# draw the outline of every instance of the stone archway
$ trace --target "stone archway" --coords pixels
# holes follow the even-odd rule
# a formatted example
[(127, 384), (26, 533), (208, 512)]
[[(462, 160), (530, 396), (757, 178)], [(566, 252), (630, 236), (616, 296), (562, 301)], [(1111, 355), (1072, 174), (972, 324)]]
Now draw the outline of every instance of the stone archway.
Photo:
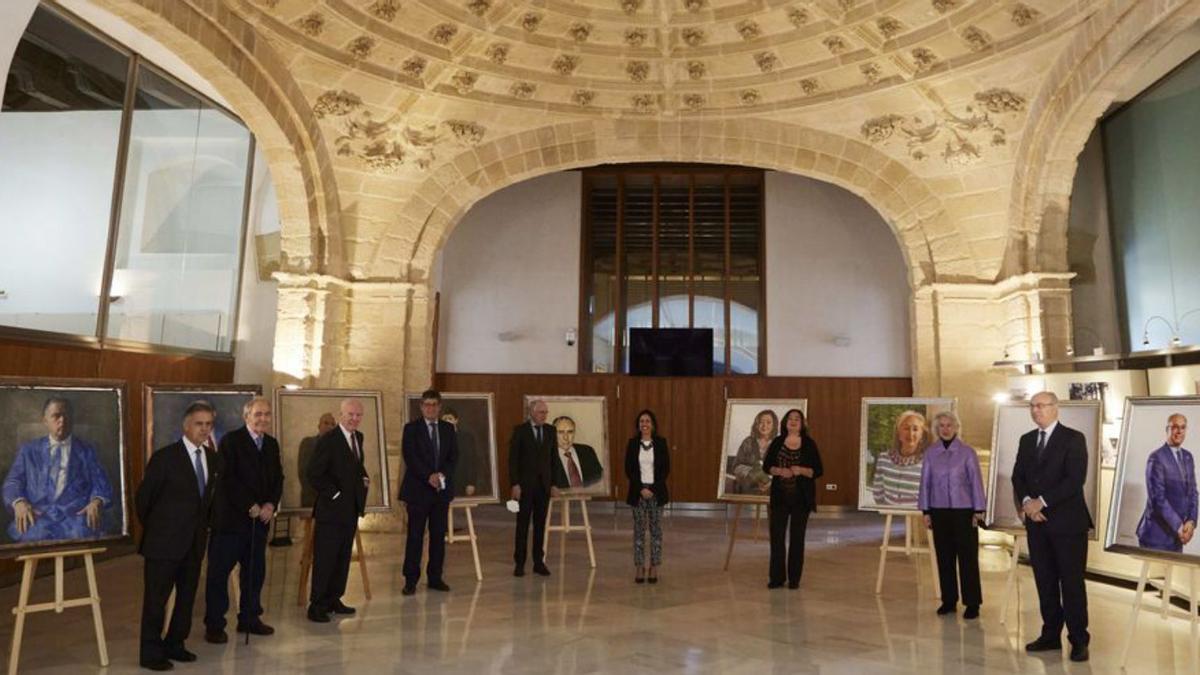
[(115, 0), (104, 7), (175, 52), (206, 79), (227, 99), (252, 132), (269, 166), (278, 197), (281, 226), (281, 269), (294, 272), (340, 274), (344, 263), (341, 251), (340, 203), (332, 162), (310, 106), (290, 75), (287, 66), (266, 40), (235, 40), (234, 36), (254, 34), (254, 27), (218, 2), (208, 14), (191, 3), (150, 0)]
[(778, 170), (812, 177), (841, 186), (870, 203), (893, 229), (908, 266), (911, 287), (916, 288), (939, 281), (982, 281), (978, 265), (971, 255), (964, 236), (944, 212), (940, 198), (904, 166), (861, 141), (770, 120), (663, 122), (648, 120), (598, 120), (556, 124), (507, 136), (467, 151), (438, 168), (412, 195), (400, 219), (375, 250), (374, 269), (394, 269), (396, 275), (418, 285), (425, 281), (435, 255), (462, 216), (480, 199), (506, 186), (547, 173), (608, 162), (670, 161), (735, 164)]
[(1067, 271), (1067, 225), (1071, 192), (1079, 155), (1099, 119), (1115, 99), (1125, 81), (1177, 35), (1200, 19), (1200, 0), (1112, 0), (1092, 16), (1055, 63), (1043, 87), (1030, 103), (1030, 119), (1038, 122), (1018, 148), (1009, 219), (1009, 242), (1005, 257), (1004, 277), (1030, 272), (1055, 273)]

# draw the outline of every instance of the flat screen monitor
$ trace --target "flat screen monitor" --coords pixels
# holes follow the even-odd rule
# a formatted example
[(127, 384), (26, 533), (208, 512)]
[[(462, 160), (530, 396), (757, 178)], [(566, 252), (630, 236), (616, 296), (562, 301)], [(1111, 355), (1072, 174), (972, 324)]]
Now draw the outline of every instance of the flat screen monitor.
[(629, 343), (629, 374), (634, 375), (659, 376), (713, 376), (713, 328), (631, 328)]

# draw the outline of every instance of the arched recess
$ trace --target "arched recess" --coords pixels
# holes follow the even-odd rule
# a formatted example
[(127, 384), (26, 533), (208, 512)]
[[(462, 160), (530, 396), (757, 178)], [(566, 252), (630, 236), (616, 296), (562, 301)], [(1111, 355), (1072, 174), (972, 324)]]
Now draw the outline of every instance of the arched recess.
[(255, 136), (257, 144), (268, 164), (278, 197), (281, 226), (282, 270), (294, 272), (313, 272), (339, 276), (344, 268), (339, 198), (332, 162), (312, 110), (286, 65), (266, 40), (255, 38), (256, 29), (222, 3), (205, 3), (209, 11), (198, 10), (196, 3), (153, 0), (113, 0), (104, 4), (105, 9), (124, 19), (177, 54), (206, 79), (225, 97)]
[(965, 238), (944, 211), (940, 198), (903, 165), (874, 148), (853, 139), (780, 122), (761, 119), (671, 122), (602, 119), (557, 124), (509, 135), (464, 152), (438, 168), (412, 195), (401, 218), (381, 241), (373, 262), (377, 270), (420, 284), (426, 279), (435, 255), (461, 217), (480, 199), (506, 186), (547, 173), (603, 163), (657, 161), (734, 164), (790, 172), (823, 180), (847, 189), (872, 205), (892, 228), (902, 249), (913, 289), (935, 282), (983, 281)]
[(1044, 84), (1030, 104), (1029, 119), (1036, 122), (1018, 149), (1009, 219), (1010, 227), (1003, 277), (1030, 272), (1067, 272), (1067, 227), (1070, 197), (1078, 158), (1098, 120), (1112, 104), (1125, 82), (1176, 36), (1200, 19), (1200, 0), (1110, 0), (1077, 31), (1076, 36), (1054, 64)]

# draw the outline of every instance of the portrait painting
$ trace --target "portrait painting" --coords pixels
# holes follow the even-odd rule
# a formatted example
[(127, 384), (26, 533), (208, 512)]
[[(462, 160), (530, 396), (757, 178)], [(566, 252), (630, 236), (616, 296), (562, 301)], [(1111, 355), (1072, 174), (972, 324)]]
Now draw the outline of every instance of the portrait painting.
[(1196, 473), (1197, 451), (1200, 435), (1193, 436), (1192, 424), (1200, 424), (1200, 396), (1175, 397), (1133, 397), (1126, 400), (1105, 544), (1107, 550), (1155, 557), (1193, 564), (1200, 560), (1200, 538), (1195, 536), (1200, 498)]
[(789, 409), (799, 409), (807, 415), (807, 399), (727, 399), (717, 490), (717, 500), (767, 503), (769, 497), (770, 477), (762, 468), (762, 462), (770, 442), (780, 433), (780, 423)]
[(316, 492), (307, 480), (306, 469), (315, 451), (319, 437), (337, 428), (341, 402), (348, 398), (362, 403), (364, 414), (358, 430), (363, 434), (362, 454), (369, 481), (366, 508), (367, 513), (389, 511), (392, 504), (387, 465), (382, 393), (378, 391), (280, 388), (274, 392), (274, 434), (279, 444), (284, 477), (284, 483), (279, 514), (310, 515), (316, 499)]
[[(1014, 531), (1024, 529), (1019, 501), (1014, 494), (1012, 478), (1020, 436), (1037, 428), (1031, 417), (1030, 403), (1025, 401), (1009, 401), (997, 405), (993, 426), (992, 449), (989, 471), (986, 521), (991, 528)], [(1100, 445), (1103, 441), (1101, 431), (1103, 412), (1099, 401), (1060, 401), (1058, 423), (1083, 433), (1087, 450), (1087, 471), (1084, 488), (1084, 498), (1089, 512), (1095, 522), (1099, 503), (1099, 483)], [(1090, 538), (1097, 539), (1099, 534), (1093, 529), (1089, 534)]]
[[(441, 392), (442, 398), (440, 419), (454, 425), (458, 449), (458, 458), (452, 479), (455, 493), (454, 503), (492, 503), (498, 501), (497, 452), (495, 437), (494, 402), (492, 393), (467, 393)], [(406, 401), (407, 421), (421, 419), (421, 394), (407, 394)]]
[(610, 496), (610, 485), (607, 403), (605, 396), (561, 396), (525, 395), (524, 400), (525, 410), (533, 400), (545, 400), (549, 410), (547, 423), (555, 427), (557, 448), (551, 471), (552, 483), (563, 495), (605, 497)]
[(183, 413), (191, 403), (202, 399), (212, 405), (216, 412), (211, 439), (213, 448), (218, 448), (221, 436), (244, 425), (243, 407), (253, 398), (261, 395), (262, 389), (259, 385), (147, 384), (143, 386), (143, 404), (145, 431), (144, 461), (148, 462), (153, 452), (177, 441), (182, 437)]
[(860, 425), (860, 448), (858, 509), (872, 511), (890, 510), (905, 511), (917, 511), (920, 481), (925, 450), (937, 439), (934, 418), (939, 412), (954, 412), (954, 400), (947, 398), (862, 398)]
[(0, 470), (4, 511), (0, 517), (0, 552), (18, 553), (27, 548), (90, 545), (99, 541), (123, 539), (129, 535), (125, 440), (126, 391), (124, 382), (96, 380), (62, 380), (40, 381), (6, 378), (0, 380)]

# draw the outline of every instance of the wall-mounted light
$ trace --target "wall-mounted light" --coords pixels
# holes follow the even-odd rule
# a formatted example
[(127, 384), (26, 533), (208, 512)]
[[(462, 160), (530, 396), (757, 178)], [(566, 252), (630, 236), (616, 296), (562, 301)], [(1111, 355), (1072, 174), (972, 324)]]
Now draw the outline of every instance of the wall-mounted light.
[(1173, 322), (1163, 316), (1157, 315), (1150, 316), (1146, 321), (1143, 327), (1143, 335), (1142, 346), (1146, 347), (1150, 346), (1149, 332), (1148, 331), (1152, 323), (1156, 320), (1160, 321), (1166, 325), (1171, 333), (1171, 337), (1169, 343), (1172, 348), (1178, 348), (1183, 344), (1180, 336), (1182, 323), (1190, 316), (1194, 314), (1200, 313), (1200, 307), (1186, 312)]
[(992, 397), (992, 399), (995, 403), (1000, 404), (1006, 403), (1012, 400), (1011, 394), (1006, 392), (996, 392)]
[(565, 341), (567, 346), (571, 347), (575, 345), (577, 341), (577, 331), (574, 327), (566, 330), (565, 335)]
[(293, 391), (301, 389), (301, 386), (297, 384), (286, 384), (282, 387), (286, 390)]

